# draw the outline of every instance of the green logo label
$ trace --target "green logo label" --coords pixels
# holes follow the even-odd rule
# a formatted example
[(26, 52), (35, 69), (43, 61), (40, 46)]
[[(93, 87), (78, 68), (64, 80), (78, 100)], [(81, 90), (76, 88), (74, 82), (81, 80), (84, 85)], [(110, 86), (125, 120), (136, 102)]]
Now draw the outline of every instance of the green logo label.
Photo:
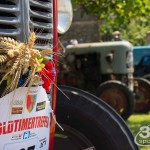
[(146, 126), (144, 126), (140, 127), (140, 130), (135, 137), (134, 141), (135, 141), (136, 144), (140, 146), (150, 146), (150, 125)]

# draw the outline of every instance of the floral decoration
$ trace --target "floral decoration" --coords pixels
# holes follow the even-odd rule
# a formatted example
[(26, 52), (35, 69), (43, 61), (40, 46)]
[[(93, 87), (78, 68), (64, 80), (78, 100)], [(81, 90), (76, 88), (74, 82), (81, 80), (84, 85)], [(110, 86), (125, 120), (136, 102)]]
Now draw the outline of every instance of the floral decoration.
[(52, 60), (49, 60), (44, 57), (48, 54), (53, 54), (52, 50), (42, 50), (40, 51), (36, 49), (34, 49), (35, 39), (36, 41), (36, 36), (34, 32), (32, 32), (29, 37), (28, 39), (28, 43), (20, 43), (9, 37), (0, 37), (0, 86), (2, 86), (7, 85), (4, 89), (3, 93), (1, 93), (1, 96), (3, 96), (19, 87), (25, 86), (29, 87), (34, 86), (40, 84), (43, 79), (43, 86), (47, 92), (50, 90), (50, 86), (55, 80), (55, 69)]

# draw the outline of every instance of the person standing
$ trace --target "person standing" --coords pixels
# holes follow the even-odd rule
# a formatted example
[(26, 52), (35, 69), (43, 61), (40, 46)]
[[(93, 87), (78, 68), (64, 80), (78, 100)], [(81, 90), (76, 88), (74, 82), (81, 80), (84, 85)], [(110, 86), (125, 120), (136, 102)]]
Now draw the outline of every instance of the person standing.
[(150, 31), (147, 31), (146, 33), (146, 37), (147, 45), (150, 46)]
[(121, 35), (120, 31), (116, 30), (118, 31), (114, 31), (113, 34), (113, 41), (122, 41)]

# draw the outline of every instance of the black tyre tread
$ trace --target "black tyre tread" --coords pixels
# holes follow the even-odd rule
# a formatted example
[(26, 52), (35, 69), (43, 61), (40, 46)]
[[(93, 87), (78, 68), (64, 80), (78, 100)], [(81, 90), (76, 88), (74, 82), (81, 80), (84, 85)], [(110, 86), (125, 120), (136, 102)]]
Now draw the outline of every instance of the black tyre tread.
[[(86, 136), (93, 143), (97, 150), (101, 150), (99, 149), (106, 150), (138, 150), (138, 148), (134, 143), (134, 139), (129, 129), (125, 123), (122, 119), (112, 108), (95, 96), (89, 93), (72, 87), (62, 86), (60, 88), (67, 96), (71, 98), (69, 101), (61, 92), (57, 92), (57, 106), (56, 108), (57, 112), (56, 114), (58, 122), (63, 123), (69, 125), (78, 130)], [(109, 141), (104, 141), (100, 141), (106, 138)]]
[[(147, 90), (148, 88), (150, 92), (150, 81), (144, 78), (136, 78), (133, 80), (135, 80), (139, 82), (143, 82), (147, 88)], [(136, 113), (148, 113), (150, 110), (150, 105), (146, 105), (145, 108), (139, 111), (137, 111), (135, 110)], [(149, 75), (149, 77), (150, 77), (150, 76)]]
[(123, 119), (127, 120), (132, 113), (134, 112), (135, 104), (135, 100), (134, 96), (132, 92), (126, 85), (119, 81), (115, 80), (109, 80), (111, 81), (107, 81), (99, 85), (99, 86), (96, 91), (96, 96), (99, 97), (102, 92), (106, 89), (110, 87), (114, 86), (118, 88), (124, 92), (126, 96), (128, 101), (127, 108), (122, 114), (120, 114)]
[[(65, 149), (72, 150), (79, 150), (79, 149), (83, 150), (88, 148), (89, 147), (93, 147), (93, 145), (82, 133), (75, 129), (70, 126), (62, 124), (60, 124), (61, 126), (64, 130), (63, 132), (57, 125), (56, 127), (56, 131), (54, 132), (58, 135), (55, 136), (55, 139), (54, 150), (67, 150)], [(61, 135), (63, 135), (68, 138), (63, 138), (63, 136)], [(57, 136), (60, 135), (62, 136)], [(71, 142), (70, 140), (71, 138)]]
[(143, 78), (147, 79), (146, 80), (150, 81), (150, 74), (145, 75)]

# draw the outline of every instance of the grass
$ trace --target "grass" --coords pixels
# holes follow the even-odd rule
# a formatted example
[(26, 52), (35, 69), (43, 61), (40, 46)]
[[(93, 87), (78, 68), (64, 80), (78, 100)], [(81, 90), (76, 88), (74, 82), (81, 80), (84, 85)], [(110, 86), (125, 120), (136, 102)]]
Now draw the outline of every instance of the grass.
[[(131, 130), (132, 134), (133, 132), (134, 138), (140, 130), (140, 127), (145, 126), (146, 126), (150, 125), (150, 114), (134, 114), (130, 116), (127, 122), (127, 124)], [(150, 150), (150, 146), (140, 146), (140, 150)]]

